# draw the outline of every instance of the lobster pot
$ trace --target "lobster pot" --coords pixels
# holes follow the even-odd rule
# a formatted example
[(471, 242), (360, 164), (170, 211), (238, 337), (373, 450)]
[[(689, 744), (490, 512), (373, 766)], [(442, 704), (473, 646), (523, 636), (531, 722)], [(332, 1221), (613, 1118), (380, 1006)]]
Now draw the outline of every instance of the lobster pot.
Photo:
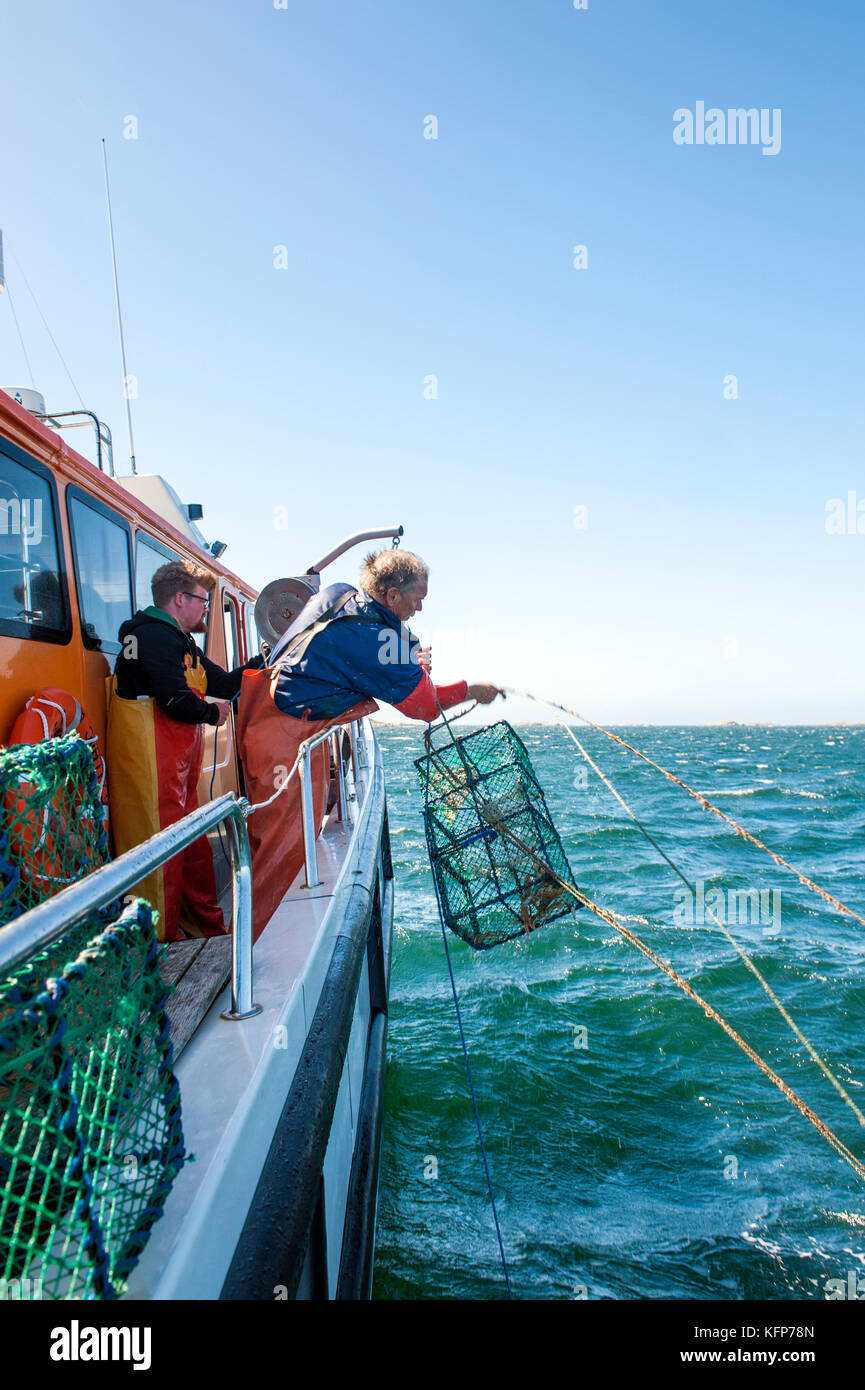
[(531, 932), (569, 914), (580, 905), (565, 889), (561, 881), (576, 887), (565, 853), (548, 811), (545, 798), (521, 739), (505, 720), (436, 747), (429, 744), (427, 754), (415, 763), (425, 796), (425, 825), (428, 851), (443, 920), (450, 929), (476, 949), (485, 949)]
[(122, 1294), (184, 1160), (179, 1088), (172, 1069), (172, 1044), (152, 910), (146, 902), (135, 900), (101, 908), (0, 980), (0, 1287), (2, 1297), (64, 1299), (113, 1299)]

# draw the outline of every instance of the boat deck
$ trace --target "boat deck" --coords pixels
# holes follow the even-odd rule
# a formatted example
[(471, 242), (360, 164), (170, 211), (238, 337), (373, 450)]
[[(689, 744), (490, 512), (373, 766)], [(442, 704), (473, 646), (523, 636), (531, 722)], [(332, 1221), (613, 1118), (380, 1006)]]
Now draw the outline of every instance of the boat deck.
[[(311, 1024), (336, 940), (355, 894), (372, 895), (377, 868), (363, 845), (373, 780), (384, 794), (380, 755), (370, 729), (364, 732), (367, 766), (361, 772), (355, 825), (340, 822), (332, 810), (316, 843), (320, 885), (308, 890), (302, 870), (254, 947), (253, 998), (263, 1011), (243, 1021), (228, 1021), (219, 1015), (230, 1006), (230, 984), (218, 984), (230, 974), (230, 939), (183, 943), (169, 954), (164, 970), (178, 981), (169, 1012), (182, 1052), (174, 1068), (181, 1090), (184, 1138), (189, 1159), (178, 1177), (129, 1284), (128, 1299), (218, 1299)], [(356, 1117), (361, 1094), (371, 1011), (368, 980), (363, 972), (323, 1178), (335, 1208), (345, 1203)], [(328, 1249), (328, 1269), (338, 1270), (342, 1224), (334, 1224), (333, 1249)], [(209, 990), (213, 998), (207, 1007), (190, 1007), (190, 1000), (203, 1000)]]
[(206, 1014), (214, 1000), (231, 978), (232, 948), (231, 937), (222, 938), (203, 939), (169, 943), (161, 961), (161, 974), (166, 985), (174, 987), (167, 1009), (171, 1027), (171, 1039), (175, 1064)]

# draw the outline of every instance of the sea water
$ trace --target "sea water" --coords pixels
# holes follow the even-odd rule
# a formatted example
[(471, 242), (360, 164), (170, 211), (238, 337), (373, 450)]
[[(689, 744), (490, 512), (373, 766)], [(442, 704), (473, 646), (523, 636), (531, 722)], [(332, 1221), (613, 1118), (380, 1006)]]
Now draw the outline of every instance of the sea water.
[[(481, 953), (448, 936), (514, 1297), (532, 1299), (823, 1299), (865, 1277), (865, 1185), (801, 1114), (699, 1007), (608, 925), (585, 909), (530, 936)], [(813, 1062), (705, 910), (708, 903), (743, 947), (858, 1106), (865, 1112), (865, 926), (832, 908), (679, 788), (592, 729), (577, 736), (696, 891), (692, 896), (557, 726), (537, 724), (519, 727), (579, 886), (673, 965), (861, 1159), (865, 1159), (865, 1130)], [(374, 1292), (375, 1298), (492, 1299), (506, 1294), (466, 1076), (423, 832), (422, 801), (412, 761), (424, 751), (417, 730), (387, 725), (377, 730), (385, 762), (396, 893), (387, 1086)], [(698, 790), (808, 876), (865, 917), (865, 727), (720, 727), (618, 728), (620, 735)]]

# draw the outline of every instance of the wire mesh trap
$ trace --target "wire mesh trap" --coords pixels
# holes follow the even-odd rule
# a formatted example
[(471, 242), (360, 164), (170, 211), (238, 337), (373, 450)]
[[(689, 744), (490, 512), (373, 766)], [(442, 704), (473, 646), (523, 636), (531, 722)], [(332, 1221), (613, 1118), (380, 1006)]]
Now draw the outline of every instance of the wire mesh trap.
[[(122, 1293), (184, 1160), (179, 1087), (172, 1070), (172, 1046), (152, 908), (141, 899), (123, 905), (119, 900), (93, 913), (0, 979), (0, 1298), (13, 1288), (39, 1289), (38, 1298), (110, 1299)], [(92, 748), (75, 734), (0, 750), (0, 929), (108, 861), (108, 843)]]
[(168, 995), (159, 970), (159, 951), (149, 903), (134, 899), (126, 908), (113, 904), (65, 935), (0, 983), (0, 1284), (26, 1279), (51, 1299), (110, 1299), (122, 1293), (184, 1160), (179, 1087), (172, 1070), (172, 1049), (165, 1007)]
[(441, 913), (446, 926), (476, 949), (485, 949), (537, 930), (583, 906), (562, 885), (577, 887), (524, 744), (509, 723), (501, 721), (456, 739), (447, 729), (449, 741), (436, 747), (428, 738), (426, 755), (414, 762), (425, 797), (424, 817), (427, 845)]

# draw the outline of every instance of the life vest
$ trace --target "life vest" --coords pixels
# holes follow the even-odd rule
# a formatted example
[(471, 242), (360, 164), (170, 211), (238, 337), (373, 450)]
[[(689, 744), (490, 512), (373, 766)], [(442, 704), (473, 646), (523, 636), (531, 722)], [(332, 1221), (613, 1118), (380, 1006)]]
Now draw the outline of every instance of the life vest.
[[(342, 612), (348, 602), (357, 596), (357, 590), (350, 586), (345, 586), (344, 591), (332, 602), (328, 601), (322, 612), (311, 621), (304, 622), (304, 617), (315, 604), (327, 599), (327, 592), (310, 601), (287, 630), (271, 655), (271, 663), (289, 667), (298, 665), (302, 661), (313, 638), (339, 617), (350, 618), (357, 623), (380, 626), (379, 620), (367, 614), (347, 615)], [(304, 624), (296, 631), (292, 631), (299, 623)]]
[(429, 682), (417, 659), (418, 641), (395, 615), (382, 604), (348, 585), (337, 583), (310, 600), (276, 646), (270, 658), (270, 665), (279, 668), (281, 675), (274, 697), (278, 709), (294, 718), (332, 719), (343, 716), (360, 695), (384, 701), (401, 710), (406, 702)]

